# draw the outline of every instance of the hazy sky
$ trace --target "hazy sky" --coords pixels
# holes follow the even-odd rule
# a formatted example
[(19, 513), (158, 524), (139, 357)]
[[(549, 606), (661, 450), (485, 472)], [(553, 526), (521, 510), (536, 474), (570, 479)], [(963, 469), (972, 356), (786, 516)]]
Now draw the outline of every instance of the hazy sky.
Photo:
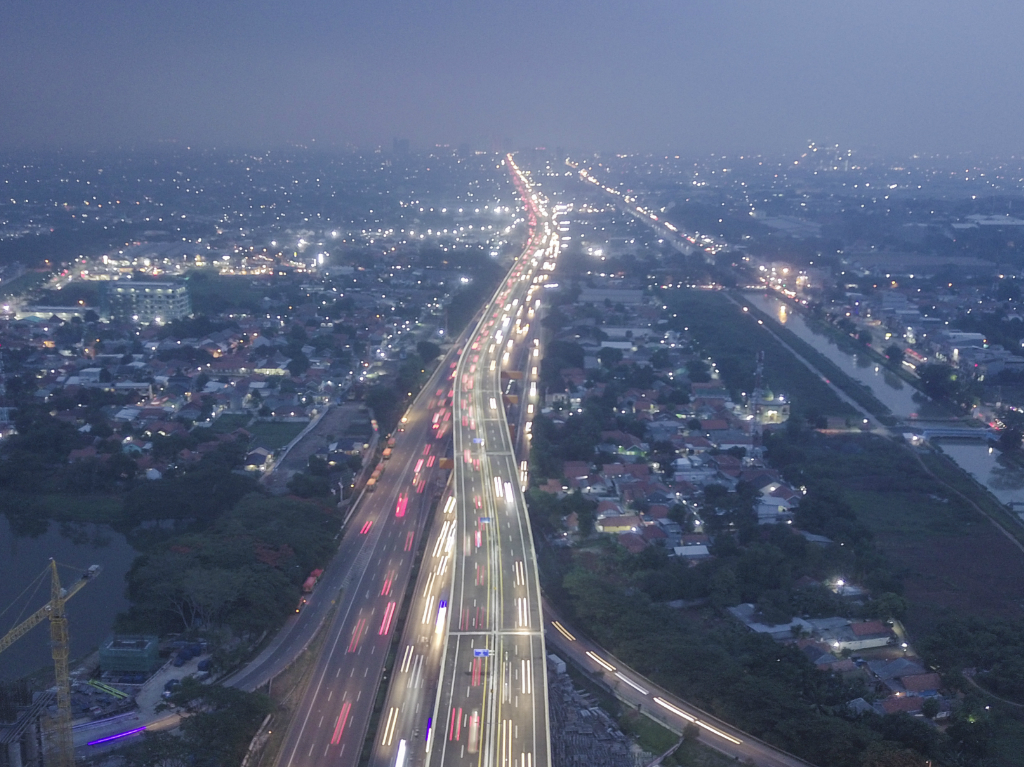
[(172, 139), (191, 144), (267, 148), (287, 142), (389, 146), (393, 137), (410, 138), (413, 147), (465, 141), (481, 149), (508, 136), (516, 147), (543, 145), (589, 150), (670, 151), (675, 153), (796, 151), (807, 139), (894, 151), (1023, 153), (1024, 138), (1024, 2), (722, 2), (617, 0), (489, 2), (485, 0), (225, 2), (1, 0), (0, 5), (0, 151), (20, 147), (104, 147)]

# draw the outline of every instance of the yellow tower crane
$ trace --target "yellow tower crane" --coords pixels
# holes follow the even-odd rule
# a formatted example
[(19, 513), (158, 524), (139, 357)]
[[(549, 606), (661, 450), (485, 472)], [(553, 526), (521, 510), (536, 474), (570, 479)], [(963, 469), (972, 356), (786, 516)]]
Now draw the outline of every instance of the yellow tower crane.
[(56, 561), (51, 559), (49, 564), (51, 587), (51, 598), (49, 602), (0, 638), (0, 654), (44, 619), (50, 618), (51, 647), (54, 664), (57, 692), (57, 716), (51, 745), (53, 756), (52, 765), (74, 766), (74, 749), (71, 725), (70, 696), (70, 680), (68, 668), (69, 641), (65, 602), (99, 574), (101, 570), (100, 565), (92, 565), (79, 580), (66, 589), (61, 587)]

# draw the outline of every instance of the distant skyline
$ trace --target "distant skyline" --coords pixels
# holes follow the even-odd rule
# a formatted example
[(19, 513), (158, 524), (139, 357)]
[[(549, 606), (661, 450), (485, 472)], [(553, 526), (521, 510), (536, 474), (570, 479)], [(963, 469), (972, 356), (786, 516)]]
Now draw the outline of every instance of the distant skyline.
[(441, 143), (475, 148), (546, 146), (581, 151), (764, 153), (794, 152), (810, 140), (889, 152), (1024, 154), (1024, 45), (1024, 4), (1016, 2), (624, 2), (605, 0), (578, 2), (327, 2), (149, 2), (6, 0), (0, 7), (0, 152), (28, 148), (100, 149), (174, 141), (187, 145), (256, 149), (292, 144), (391, 148), (392, 138), (408, 138), (413, 151)]

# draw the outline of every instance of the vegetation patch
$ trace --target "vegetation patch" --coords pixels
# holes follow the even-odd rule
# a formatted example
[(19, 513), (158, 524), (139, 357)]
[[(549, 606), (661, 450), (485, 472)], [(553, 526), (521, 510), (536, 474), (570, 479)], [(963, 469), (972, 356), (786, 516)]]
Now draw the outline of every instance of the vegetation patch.
[(274, 451), (286, 445), (299, 435), (306, 426), (308, 422), (281, 422), (259, 421), (246, 428), (253, 436), (253, 444)]
[(725, 384), (737, 402), (743, 399), (743, 394), (752, 392), (755, 382), (756, 361), (759, 352), (765, 352), (764, 384), (773, 391), (784, 394), (791, 400), (793, 412), (804, 417), (835, 416), (856, 418), (859, 413), (816, 377), (808, 375), (805, 367), (762, 326), (720, 292), (682, 289), (667, 293), (665, 300), (674, 314), (671, 325), (688, 329), (701, 348), (711, 351)]
[(251, 414), (231, 413), (226, 413), (221, 415), (211, 424), (210, 429), (215, 433), (220, 434), (229, 433), (241, 428), (246, 428), (252, 418)]

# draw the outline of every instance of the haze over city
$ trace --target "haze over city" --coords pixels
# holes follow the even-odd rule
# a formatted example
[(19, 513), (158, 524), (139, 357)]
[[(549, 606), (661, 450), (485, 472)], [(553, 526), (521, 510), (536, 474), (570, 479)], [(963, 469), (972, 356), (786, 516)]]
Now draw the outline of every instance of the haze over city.
[(370, 148), (404, 136), (417, 148), (466, 142), (482, 150), (508, 137), (515, 146), (561, 146), (589, 151), (649, 151), (694, 154), (768, 153), (791, 150), (808, 140), (903, 153), (1021, 153), (1023, 51), (1018, 44), (1024, 8), (1016, 2), (795, 2), (775, 3), (635, 2), (386, 2), (364, 3), (298, 2), (70, 3), (11, 0), (0, 11), (0, 149), (141, 146), (163, 141), (227, 148), (264, 148), (309, 143)]
[(542, 766), (547, 765), (1012, 765), (1024, 756), (1024, 105), (1024, 4), (1005, 2), (374, 2), (9, 2), (0, 3), (0, 765)]

